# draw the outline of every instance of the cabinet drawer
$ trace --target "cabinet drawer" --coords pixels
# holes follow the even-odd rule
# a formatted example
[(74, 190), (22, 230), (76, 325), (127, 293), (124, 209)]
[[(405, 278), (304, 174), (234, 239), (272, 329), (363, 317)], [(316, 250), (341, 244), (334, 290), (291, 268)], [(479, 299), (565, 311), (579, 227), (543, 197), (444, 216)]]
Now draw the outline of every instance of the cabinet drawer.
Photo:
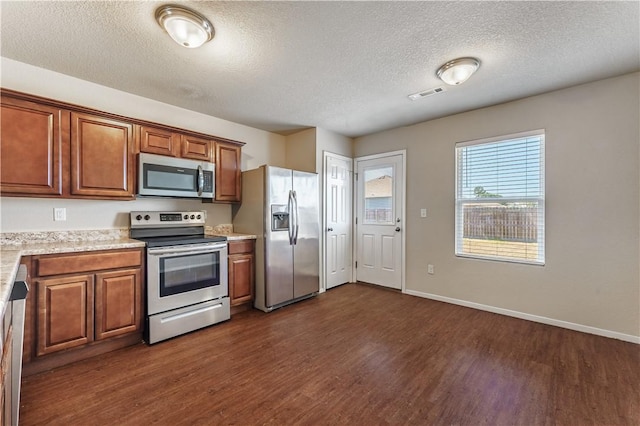
[(228, 241), (228, 253), (229, 255), (245, 253), (252, 253), (254, 250), (254, 240), (242, 240), (238, 241)]
[(142, 259), (142, 250), (132, 250), (128, 251), (110, 251), (94, 252), (78, 254), (51, 255), (35, 258), (37, 276), (44, 276), (68, 274), (72, 273), (85, 272), (140, 266)]

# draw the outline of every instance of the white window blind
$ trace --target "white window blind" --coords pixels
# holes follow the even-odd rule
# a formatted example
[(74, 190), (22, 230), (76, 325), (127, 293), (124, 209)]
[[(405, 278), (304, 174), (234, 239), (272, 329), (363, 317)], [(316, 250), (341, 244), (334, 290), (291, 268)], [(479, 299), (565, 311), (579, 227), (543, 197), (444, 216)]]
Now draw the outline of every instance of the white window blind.
[(544, 193), (544, 130), (456, 144), (456, 255), (461, 256), (538, 264), (544, 264), (545, 242), (544, 222), (545, 218)]

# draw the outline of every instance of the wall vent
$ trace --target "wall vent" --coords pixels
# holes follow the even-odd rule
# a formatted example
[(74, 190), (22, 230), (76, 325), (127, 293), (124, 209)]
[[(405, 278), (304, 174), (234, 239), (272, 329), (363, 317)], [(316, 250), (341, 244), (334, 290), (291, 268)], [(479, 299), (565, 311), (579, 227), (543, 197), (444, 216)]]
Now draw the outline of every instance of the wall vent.
[(430, 89), (420, 92), (409, 95), (408, 94), (409, 99), (414, 100), (415, 100), (430, 96), (446, 91), (447, 90), (443, 87), (439, 87), (431, 89)]

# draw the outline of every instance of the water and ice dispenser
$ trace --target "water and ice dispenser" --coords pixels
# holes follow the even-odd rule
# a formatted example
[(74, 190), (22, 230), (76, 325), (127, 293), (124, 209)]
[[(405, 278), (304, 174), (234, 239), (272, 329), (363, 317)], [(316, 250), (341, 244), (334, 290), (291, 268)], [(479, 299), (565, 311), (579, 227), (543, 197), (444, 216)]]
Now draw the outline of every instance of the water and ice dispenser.
[(271, 205), (271, 231), (285, 231), (289, 229), (289, 213), (287, 210), (287, 205), (277, 205), (273, 204), (275, 205)]

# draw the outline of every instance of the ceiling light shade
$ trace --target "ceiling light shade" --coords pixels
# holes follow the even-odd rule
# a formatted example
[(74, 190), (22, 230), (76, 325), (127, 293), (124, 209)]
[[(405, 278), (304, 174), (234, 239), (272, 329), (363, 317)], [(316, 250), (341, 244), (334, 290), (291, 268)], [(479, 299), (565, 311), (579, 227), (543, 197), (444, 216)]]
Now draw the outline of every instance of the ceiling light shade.
[(197, 48), (213, 38), (214, 34), (213, 26), (209, 20), (195, 11), (180, 6), (172, 5), (164, 5), (156, 10), (156, 19), (159, 24), (170, 36), (175, 42), (185, 47), (192, 48)]
[(436, 74), (443, 82), (449, 85), (458, 85), (466, 81), (480, 66), (480, 62), (474, 58), (458, 58), (446, 63), (439, 68)]

